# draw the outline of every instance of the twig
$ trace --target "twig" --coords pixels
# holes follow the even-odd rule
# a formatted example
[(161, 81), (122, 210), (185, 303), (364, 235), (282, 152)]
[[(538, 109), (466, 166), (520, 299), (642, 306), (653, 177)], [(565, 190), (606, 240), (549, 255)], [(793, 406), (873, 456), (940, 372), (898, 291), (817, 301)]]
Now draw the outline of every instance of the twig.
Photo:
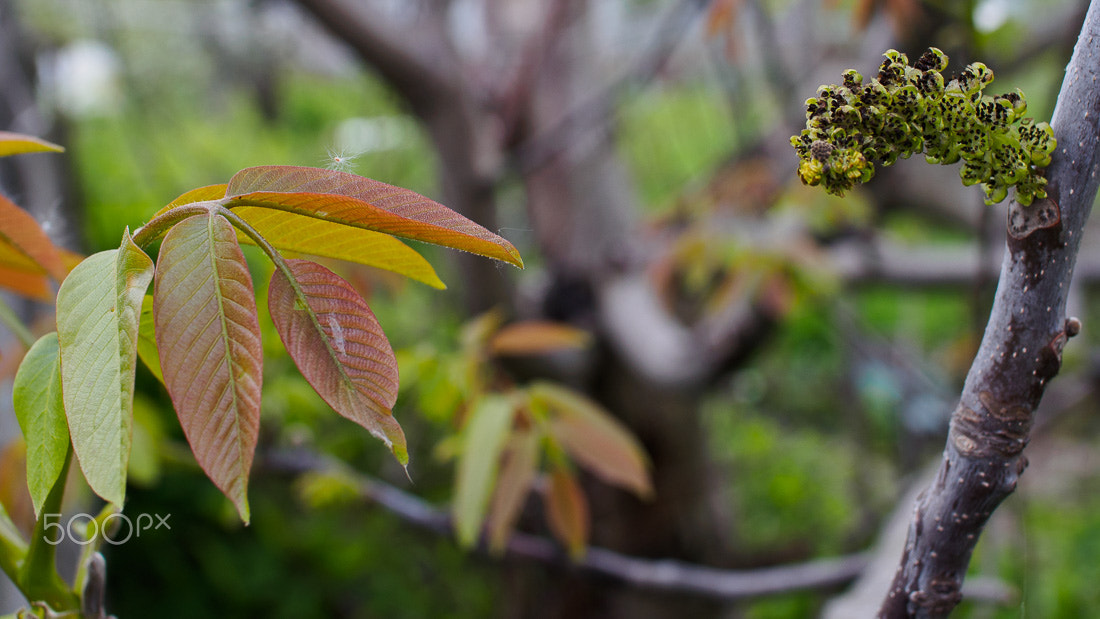
[[(572, 564), (564, 551), (553, 541), (539, 536), (516, 532), (506, 546), (506, 556), (533, 560), (560, 568), (578, 570), (592, 575), (610, 578), (634, 587), (670, 592), (688, 593), (717, 599), (734, 600), (805, 590), (829, 588), (844, 585), (858, 576), (867, 564), (867, 555), (863, 553), (780, 566), (746, 570), (719, 569), (672, 560), (651, 560), (632, 557), (603, 548), (590, 547), (581, 561)], [(276, 451), (266, 455), (261, 462), (266, 469), (295, 474), (320, 471), (339, 471), (349, 479), (354, 479), (361, 497), (379, 505), (412, 524), (441, 535), (453, 535), (451, 519), (447, 514), (412, 495), (378, 480), (347, 470), (346, 466), (331, 458), (307, 451)]]
[(648, 81), (662, 69), (699, 13), (706, 8), (707, 0), (682, 0), (679, 4), (668, 11), (666, 19), (658, 31), (650, 47), (627, 74), (613, 81), (586, 101), (567, 112), (558, 123), (528, 140), (516, 149), (514, 165), (522, 172), (528, 172), (546, 164), (575, 142), (578, 136), (607, 122), (607, 105), (627, 84)]
[(934, 482), (917, 500), (896, 577), (879, 613), (881, 617), (944, 617), (960, 602), (962, 583), (976, 542), (990, 515), (1014, 489), (1028, 462), (1022, 451), (1028, 441), (1035, 410), (1049, 382), (1060, 370), (1062, 347), (1081, 328), (1078, 320), (1065, 318), (1066, 301), (1085, 223), (1100, 184), (1100, 95), (1096, 83), (1096, 67), (1100, 65), (1100, 3), (1092, 3), (1066, 74), (1051, 123), (1059, 144), (1048, 172), (1050, 201), (1027, 208), (1011, 203), (1007, 244), (997, 292), (979, 352), (968, 375), (958, 406), (954, 410), (944, 456)]

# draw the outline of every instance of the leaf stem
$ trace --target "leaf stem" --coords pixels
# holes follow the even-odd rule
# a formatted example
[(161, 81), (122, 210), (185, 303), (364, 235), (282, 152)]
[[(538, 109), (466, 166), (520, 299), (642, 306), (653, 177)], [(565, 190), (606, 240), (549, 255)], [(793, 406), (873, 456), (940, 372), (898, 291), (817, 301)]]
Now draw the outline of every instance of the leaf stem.
[(221, 208), (219, 201), (204, 201), (185, 205), (169, 210), (154, 218), (136, 230), (133, 234), (132, 239), (134, 243), (143, 249), (162, 236), (172, 227), (181, 221), (193, 216), (209, 212), (217, 208)]
[(72, 590), (75, 595), (81, 596), (88, 580), (88, 571), (92, 557), (100, 548), (107, 534), (105, 530), (107, 519), (116, 514), (121, 513), (121, 509), (111, 503), (107, 503), (93, 521), (97, 525), (95, 530), (101, 533), (96, 537), (94, 542), (88, 543), (82, 546), (75, 576), (74, 575)]
[[(57, 573), (55, 564), (56, 544), (50, 544), (51, 535), (46, 529), (48, 516), (60, 517), (62, 500), (73, 453), (71, 447), (67, 451), (61, 472), (43, 505), (41, 513), (33, 531), (26, 557), (15, 581), (23, 595), (29, 600), (46, 602), (55, 611), (79, 609), (79, 600)], [(52, 525), (62, 526), (59, 523), (48, 523)]]
[(263, 235), (242, 218), (228, 208), (218, 204), (213, 211), (227, 219), (235, 227), (240, 230), (253, 241), (272, 261), (275, 267), (285, 276), (299, 300), (308, 311), (313, 320), (319, 324), (315, 315), (308, 305), (305, 293), (301, 288), (296, 278), (284, 259), (275, 247), (271, 245)]
[(0, 569), (14, 582), (18, 582), (19, 569), (26, 556), (28, 545), (6, 512), (1, 502), (0, 505)]
[(9, 328), (16, 336), (25, 349), (29, 350), (35, 341), (34, 336), (18, 317), (13, 309), (0, 298), (0, 322)]

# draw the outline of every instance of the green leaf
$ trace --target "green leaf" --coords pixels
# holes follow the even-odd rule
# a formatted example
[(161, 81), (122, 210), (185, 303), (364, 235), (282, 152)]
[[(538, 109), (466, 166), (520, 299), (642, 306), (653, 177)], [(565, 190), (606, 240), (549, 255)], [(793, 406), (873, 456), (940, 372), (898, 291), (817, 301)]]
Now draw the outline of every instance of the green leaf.
[(649, 473), (649, 462), (642, 447), (626, 427), (596, 403), (569, 389), (542, 381), (528, 388), (534, 403), (550, 408), (550, 432), (575, 461), (606, 482), (627, 489), (644, 498), (652, 496), (653, 491)]
[[(511, 243), (452, 210), (412, 191), (343, 172), (292, 166), (265, 166), (241, 170), (230, 181), (223, 204), (234, 209), (242, 207), (263, 207), (449, 247), (497, 259), (522, 267), (523, 263), (518, 252)], [(245, 209), (238, 213), (247, 220), (250, 216)]]
[(286, 260), (293, 282), (278, 268), (274, 272), (269, 289), (269, 310), (274, 324), (289, 354), (307, 380), (328, 404), (341, 415), (361, 425), (386, 444), (401, 464), (406, 466), (408, 459), (404, 434), (391, 412), (397, 397), (398, 383), (397, 361), (380, 325), (364, 300), (351, 285), (323, 266), (304, 260)]
[(139, 318), (142, 299), (153, 276), (153, 263), (145, 253), (133, 243), (127, 228), (120, 248), (94, 254), (78, 265), (60, 287), (57, 302), (57, 323), (61, 351), (63, 396), (73, 448), (85, 476), (93, 490), (106, 500), (121, 506), (124, 500), (127, 467), (131, 442), (132, 410)]
[(62, 395), (60, 349), (57, 333), (50, 333), (37, 340), (25, 356), (16, 374), (13, 389), (13, 406), (27, 446), (27, 482), (36, 516), (40, 516), (41, 508), (63, 467), (69, 446), (69, 434)]
[(546, 513), (551, 530), (557, 538), (565, 544), (570, 556), (575, 561), (584, 557), (589, 533), (589, 518), (587, 502), (574, 476), (568, 470), (557, 468), (551, 472), (550, 481), (546, 496)]
[(221, 215), (206, 213), (187, 218), (167, 232), (160, 250), (154, 290), (155, 337), (165, 384), (196, 459), (211, 480), (233, 502), (245, 524), (250, 518), (246, 489), (258, 436), (262, 374), (262, 350), (257, 313), (251, 278), (232, 226)]
[(461, 545), (469, 547), (476, 543), (497, 475), (499, 458), (513, 420), (516, 405), (511, 398), (495, 394), (488, 394), (477, 400), (473, 407), (463, 437), (463, 446), (457, 466), (457, 474), (454, 503), (452, 508), (458, 540)]
[(137, 345), (139, 357), (154, 376), (163, 384), (164, 380), (160, 364), (155, 336), (155, 325), (153, 309), (153, 295), (145, 295), (141, 308)]
[(502, 553), (510, 537), (537, 472), (538, 460), (539, 435), (532, 427), (522, 430), (517, 430), (508, 440), (502, 458), (500, 473), (490, 505), (487, 520), (487, 526), (490, 550), (495, 553)]
[(5, 131), (0, 131), (0, 157), (24, 153), (41, 152), (63, 152), (65, 148), (37, 137)]

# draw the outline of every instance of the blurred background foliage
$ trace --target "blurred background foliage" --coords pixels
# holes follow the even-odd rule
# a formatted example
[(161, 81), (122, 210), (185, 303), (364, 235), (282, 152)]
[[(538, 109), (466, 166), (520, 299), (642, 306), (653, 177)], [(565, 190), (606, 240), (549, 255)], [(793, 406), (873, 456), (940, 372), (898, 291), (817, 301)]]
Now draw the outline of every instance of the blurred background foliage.
[[(761, 16), (781, 25), (816, 14), (811, 44), (823, 50), (819, 81), (834, 81), (851, 62), (869, 74), (879, 41), (912, 35), (898, 25), (913, 10), (936, 17), (923, 38), (995, 67), (998, 88), (1024, 88), (1032, 115), (1047, 120), (1061, 79), (1081, 3), (1028, 1), (707, 1), (684, 37), (683, 52), (648, 79), (631, 83), (614, 97), (613, 139), (651, 231), (685, 230), (653, 276), (675, 292), (683, 317), (698, 317), (725, 294), (751, 294), (766, 301), (778, 319), (764, 347), (707, 383), (701, 407), (705, 450), (724, 484), (711, 497), (726, 520), (726, 566), (749, 568), (869, 549), (905, 489), (941, 448), (947, 420), (979, 336), (991, 290), (989, 276), (950, 277), (941, 282), (853, 276), (821, 256), (836, 240), (871, 239), (863, 252), (882, 246), (989, 252), (1003, 214), (974, 215), (980, 195), (949, 192), (963, 206), (949, 214), (872, 189), (841, 201), (797, 186), (793, 170), (746, 157), (817, 85), (805, 70), (792, 71), (798, 87), (768, 86), (766, 46), (748, 32)], [(62, 241), (86, 253), (117, 246), (122, 226), (136, 227), (175, 196), (193, 187), (223, 182), (239, 168), (262, 164), (328, 165), (334, 156), (351, 156), (350, 171), (437, 196), (437, 160), (423, 130), (382, 82), (289, 2), (90, 0), (0, 1), (0, 19), (17, 22), (40, 67), (39, 109), (65, 144), (81, 226)], [(172, 528), (108, 550), (110, 611), (121, 617), (520, 617), (503, 588), (537, 591), (541, 582), (564, 576), (561, 567), (536, 571), (460, 550), (452, 540), (410, 528), (389, 513), (337, 492), (318, 492), (275, 472), (256, 470), (252, 489), (253, 525), (242, 529), (227, 502), (182, 453), (182, 436), (165, 393), (151, 375), (141, 373), (129, 513), (170, 513)], [(1083, 617), (1100, 610), (1100, 503), (1094, 358), (1100, 322), (1093, 269), (1072, 301), (1085, 325), (1041, 411), (1028, 471), (1015, 495), (997, 512), (976, 554), (971, 573), (1001, 579), (1014, 593), (1007, 602), (965, 602), (959, 617)], [(451, 498), (453, 463), (439, 457), (438, 445), (454, 433), (464, 398), (460, 338), (466, 320), (454, 290), (463, 284), (450, 254), (420, 246), (453, 289), (443, 293), (378, 273), (338, 266), (368, 297), (401, 361), (402, 391), (395, 412), (409, 439), (412, 485), (379, 445), (334, 415), (297, 373), (269, 324), (265, 325), (264, 437), (267, 448), (309, 446), (443, 506)], [(834, 591), (790, 594), (729, 604), (721, 616), (761, 619), (815, 616)], [(541, 258), (514, 179), (500, 188), (501, 233), (519, 246), (532, 269), (505, 277), (538, 278)], [(649, 32), (671, 1), (610, 0), (608, 31)], [(37, 211), (40, 220), (64, 217), (68, 204)], [(1060, 27), (1064, 33), (1036, 52), (1034, 43)], [(258, 275), (269, 268), (258, 255), (248, 254)], [(801, 231), (797, 237), (778, 234), (785, 222)], [(920, 163), (898, 165), (923, 180)], [(527, 518), (524, 526), (545, 534), (540, 520)], [(80, 96), (66, 80), (82, 78)], [(884, 171), (878, 183), (902, 182)]]

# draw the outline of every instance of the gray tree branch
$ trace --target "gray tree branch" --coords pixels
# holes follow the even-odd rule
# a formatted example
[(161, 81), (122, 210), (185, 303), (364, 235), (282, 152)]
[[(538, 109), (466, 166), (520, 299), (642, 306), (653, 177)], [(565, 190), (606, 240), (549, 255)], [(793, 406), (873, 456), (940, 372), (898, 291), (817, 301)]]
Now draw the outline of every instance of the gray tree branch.
[(1092, 3), (1066, 73), (1052, 122), (1059, 145), (1047, 173), (1050, 199), (1025, 208), (1011, 203), (1007, 239), (998, 288), (980, 349), (968, 375), (952, 419), (944, 455), (933, 484), (923, 492), (914, 505), (907, 541), (893, 582), (880, 610), (880, 617), (944, 617), (961, 601), (961, 585), (974, 548), (988, 517), (1014, 489), (1028, 462), (1022, 451), (1028, 441), (1034, 413), (1048, 383), (1060, 370), (1062, 350), (1067, 340), (1081, 328), (1079, 322), (1065, 318), (1066, 301), (1085, 222), (1100, 184), (1100, 93), (1096, 83), (1100, 57), (1100, 3)]
[[(530, 560), (565, 569), (578, 570), (596, 576), (606, 577), (631, 586), (651, 590), (686, 593), (720, 599), (733, 600), (804, 590), (828, 588), (848, 583), (861, 573), (867, 562), (867, 556), (862, 553), (760, 569), (738, 570), (719, 569), (673, 560), (652, 560), (633, 557), (603, 548), (590, 547), (582, 560), (572, 563), (557, 543), (543, 537), (516, 532), (507, 544), (506, 556)], [(350, 471), (341, 463), (329, 457), (306, 451), (276, 451), (265, 456), (262, 465), (269, 470), (294, 474), (337, 471), (354, 480), (361, 498), (383, 507), (407, 522), (440, 535), (454, 535), (449, 515), (412, 495), (378, 480)]]

